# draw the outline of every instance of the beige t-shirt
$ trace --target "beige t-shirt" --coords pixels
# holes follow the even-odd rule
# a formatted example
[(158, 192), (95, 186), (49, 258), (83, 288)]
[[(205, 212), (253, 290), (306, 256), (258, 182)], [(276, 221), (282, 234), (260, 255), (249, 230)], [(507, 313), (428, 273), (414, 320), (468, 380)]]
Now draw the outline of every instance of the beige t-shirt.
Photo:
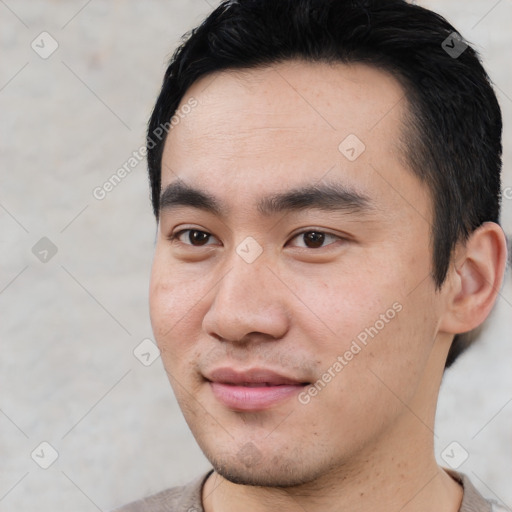
[[(141, 500), (137, 501), (115, 510), (114, 512), (204, 512), (201, 498), (203, 485), (207, 478), (213, 471), (213, 469), (207, 473), (197, 478), (186, 485), (168, 489)], [(499, 512), (507, 510), (495, 503), (485, 499), (476, 489), (465, 474), (444, 469), (463, 486), (463, 498), (459, 512)]]

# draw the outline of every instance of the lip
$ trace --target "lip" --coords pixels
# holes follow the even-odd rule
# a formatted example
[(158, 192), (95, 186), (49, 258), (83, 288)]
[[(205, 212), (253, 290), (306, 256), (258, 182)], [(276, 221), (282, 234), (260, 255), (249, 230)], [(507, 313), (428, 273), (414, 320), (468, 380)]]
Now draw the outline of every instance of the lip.
[(237, 411), (253, 411), (264, 410), (297, 394), (308, 383), (281, 374), (268, 369), (254, 368), (244, 371), (240, 371), (227, 367), (222, 367), (214, 370), (204, 377), (208, 380), (212, 391), (217, 400), (227, 407)]

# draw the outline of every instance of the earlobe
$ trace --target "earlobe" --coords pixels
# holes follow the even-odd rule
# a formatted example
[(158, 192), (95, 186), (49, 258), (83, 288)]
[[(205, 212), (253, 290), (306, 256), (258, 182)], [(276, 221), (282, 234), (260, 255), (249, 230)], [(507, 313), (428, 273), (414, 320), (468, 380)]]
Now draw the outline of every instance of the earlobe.
[(440, 331), (456, 334), (470, 331), (482, 324), (489, 314), (495, 302), (503, 280), (507, 257), (507, 245), (505, 236), (502, 229), (498, 224), (491, 222), (486, 222), (474, 231), (464, 245), (460, 249), (459, 254), (450, 271), (455, 284), (447, 291), (447, 303), (440, 327)]

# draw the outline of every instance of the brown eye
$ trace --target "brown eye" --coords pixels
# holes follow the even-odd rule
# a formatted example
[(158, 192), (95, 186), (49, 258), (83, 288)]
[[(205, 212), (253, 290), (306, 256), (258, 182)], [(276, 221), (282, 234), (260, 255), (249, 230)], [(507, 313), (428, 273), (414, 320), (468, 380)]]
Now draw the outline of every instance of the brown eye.
[(209, 234), (201, 231), (195, 230), (189, 230), (189, 233), (188, 238), (191, 244), (194, 245), (204, 245), (208, 240), (210, 236)]
[(328, 233), (320, 231), (314, 230), (310, 230), (308, 231), (304, 231), (294, 236), (292, 240), (296, 239), (300, 242), (293, 245), (303, 248), (316, 249), (326, 247), (337, 241), (342, 239), (341, 237)]
[(325, 239), (325, 234), (320, 232), (311, 231), (303, 234), (303, 239), (307, 247), (312, 248), (317, 248), (322, 246)]
[(196, 246), (202, 246), (206, 245), (212, 235), (206, 232), (200, 230), (192, 229), (184, 229), (170, 236), (169, 239), (172, 241), (177, 240), (181, 242), (186, 245)]

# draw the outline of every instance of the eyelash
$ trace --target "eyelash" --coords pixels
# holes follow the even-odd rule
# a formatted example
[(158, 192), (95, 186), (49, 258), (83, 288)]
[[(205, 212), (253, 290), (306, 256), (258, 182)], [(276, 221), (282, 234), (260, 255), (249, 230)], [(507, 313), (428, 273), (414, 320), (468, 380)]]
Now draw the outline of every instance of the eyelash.
[[(207, 247), (209, 244), (203, 245), (195, 246), (189, 243), (180, 242), (179, 237), (184, 233), (193, 231), (206, 234), (206, 235), (213, 236), (209, 233), (205, 231), (193, 228), (186, 228), (173, 233), (167, 237), (169, 241), (174, 242), (172, 243), (178, 242), (191, 247)], [(309, 233), (313, 233), (322, 234), (328, 237), (333, 237), (340, 241), (346, 240), (343, 237), (324, 231), (316, 229), (307, 229), (309, 230), (304, 230), (295, 234), (290, 240), (292, 240), (302, 235)], [(334, 241), (330, 244), (328, 244), (319, 248), (300, 247), (298, 248), (305, 249), (318, 250), (333, 245)]]

